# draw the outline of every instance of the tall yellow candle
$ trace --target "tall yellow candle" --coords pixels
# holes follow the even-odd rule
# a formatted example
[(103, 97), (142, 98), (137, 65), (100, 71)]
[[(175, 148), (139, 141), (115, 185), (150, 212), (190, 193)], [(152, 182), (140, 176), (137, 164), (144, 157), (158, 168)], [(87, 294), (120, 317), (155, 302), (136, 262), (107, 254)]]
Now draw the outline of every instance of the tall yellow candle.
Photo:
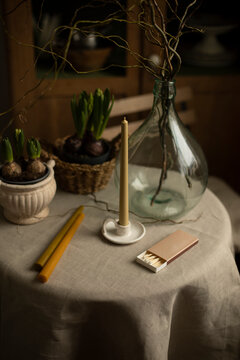
[(119, 211), (119, 224), (124, 226), (128, 225), (129, 221), (128, 197), (128, 122), (125, 117), (124, 119), (121, 123), (121, 139), (120, 162), (120, 190)]

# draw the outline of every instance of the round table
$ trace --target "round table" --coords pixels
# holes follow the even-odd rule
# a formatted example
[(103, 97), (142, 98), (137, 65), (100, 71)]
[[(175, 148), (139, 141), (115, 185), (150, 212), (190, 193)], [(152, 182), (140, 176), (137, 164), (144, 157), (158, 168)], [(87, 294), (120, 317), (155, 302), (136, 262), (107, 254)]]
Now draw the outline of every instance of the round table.
[[(50, 206), (50, 215), (44, 220), (36, 224), (20, 226), (9, 223), (0, 214), (0, 271), (1, 335), (0, 358), (4, 360), (20, 359), (29, 360), (43, 360), (50, 359), (67, 360), (80, 359), (129, 360), (178, 360), (239, 359), (240, 331), (240, 280), (232, 251), (231, 226), (228, 214), (220, 201), (210, 190), (206, 191), (198, 205), (175, 224), (158, 222), (146, 225), (146, 235), (142, 240), (131, 245), (122, 246), (111, 243), (102, 237), (101, 232), (103, 222), (108, 216), (116, 217), (115, 213), (107, 212), (105, 204), (100, 202), (96, 203), (91, 195), (86, 196), (58, 191)], [(158, 273), (153, 273), (136, 262), (136, 256), (177, 229), (186, 231), (198, 237), (200, 242)], [(47, 283), (40, 283), (37, 279), (37, 272), (34, 267), (34, 263), (68, 219), (76, 208), (81, 205), (85, 205), (85, 217)], [(108, 203), (111, 209), (118, 210), (117, 193), (111, 182), (106, 189), (96, 194), (98, 200)]]

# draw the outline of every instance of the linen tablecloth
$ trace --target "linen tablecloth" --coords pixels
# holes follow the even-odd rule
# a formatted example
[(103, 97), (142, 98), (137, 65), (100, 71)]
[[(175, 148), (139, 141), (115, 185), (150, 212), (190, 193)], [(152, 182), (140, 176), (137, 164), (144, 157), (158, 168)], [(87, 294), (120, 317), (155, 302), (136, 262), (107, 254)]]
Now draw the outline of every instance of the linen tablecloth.
[[(95, 203), (91, 195), (86, 196), (59, 191), (50, 205), (50, 215), (44, 220), (36, 224), (21, 226), (8, 223), (0, 212), (0, 299), (1, 303), (0, 360), (44, 360), (48, 359), (63, 360), (97, 359), (112, 360), (199, 360), (240, 359), (240, 279), (233, 257), (230, 219), (223, 205), (211, 191), (207, 190), (198, 205), (175, 224), (157, 222), (152, 224), (146, 224), (146, 236), (135, 244), (123, 246), (110, 243), (101, 236), (102, 223), (108, 216), (117, 217), (114, 213), (105, 211), (105, 203)], [(154, 273), (135, 262), (136, 256), (177, 229), (181, 229), (199, 237), (199, 243), (158, 273)], [(85, 218), (46, 284), (38, 282), (33, 264), (79, 205), (85, 205)], [(118, 210), (118, 194), (111, 182), (106, 189), (96, 194), (98, 200), (106, 201), (111, 209)]]

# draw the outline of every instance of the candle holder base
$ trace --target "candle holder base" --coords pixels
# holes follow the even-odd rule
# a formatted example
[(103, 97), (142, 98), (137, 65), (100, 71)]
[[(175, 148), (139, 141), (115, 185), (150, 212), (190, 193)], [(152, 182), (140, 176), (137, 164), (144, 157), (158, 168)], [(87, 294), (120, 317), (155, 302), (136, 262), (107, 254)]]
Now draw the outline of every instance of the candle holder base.
[(129, 224), (125, 226), (119, 224), (118, 220), (111, 218), (107, 218), (104, 222), (103, 224), (102, 231), (103, 236), (108, 240), (114, 243), (122, 245), (131, 244), (136, 242), (143, 238), (145, 234), (146, 230), (143, 224), (139, 223), (141, 222), (133, 221), (129, 222)]

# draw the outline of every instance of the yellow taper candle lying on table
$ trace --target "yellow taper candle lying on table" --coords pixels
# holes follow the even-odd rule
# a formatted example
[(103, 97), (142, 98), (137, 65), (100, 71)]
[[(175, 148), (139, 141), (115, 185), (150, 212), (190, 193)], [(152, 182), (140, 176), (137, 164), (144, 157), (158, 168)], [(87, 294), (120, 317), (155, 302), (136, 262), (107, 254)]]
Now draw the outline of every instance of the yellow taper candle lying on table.
[(128, 122), (125, 117), (124, 119), (121, 123), (121, 138), (120, 161), (120, 192), (119, 213), (119, 224), (125, 226), (127, 226), (129, 222), (128, 198)]
[(42, 282), (46, 282), (47, 281), (58, 262), (66, 248), (76, 231), (78, 227), (82, 221), (84, 217), (83, 213), (77, 216), (77, 217), (70, 228), (68, 230), (55, 250), (41, 271), (38, 275), (38, 279)]
[(44, 252), (36, 262), (35, 265), (41, 269), (46, 263), (62, 239), (75, 220), (78, 216), (80, 214), (83, 212), (84, 208), (83, 206), (80, 206), (74, 213), (61, 230), (52, 241), (45, 251)]

